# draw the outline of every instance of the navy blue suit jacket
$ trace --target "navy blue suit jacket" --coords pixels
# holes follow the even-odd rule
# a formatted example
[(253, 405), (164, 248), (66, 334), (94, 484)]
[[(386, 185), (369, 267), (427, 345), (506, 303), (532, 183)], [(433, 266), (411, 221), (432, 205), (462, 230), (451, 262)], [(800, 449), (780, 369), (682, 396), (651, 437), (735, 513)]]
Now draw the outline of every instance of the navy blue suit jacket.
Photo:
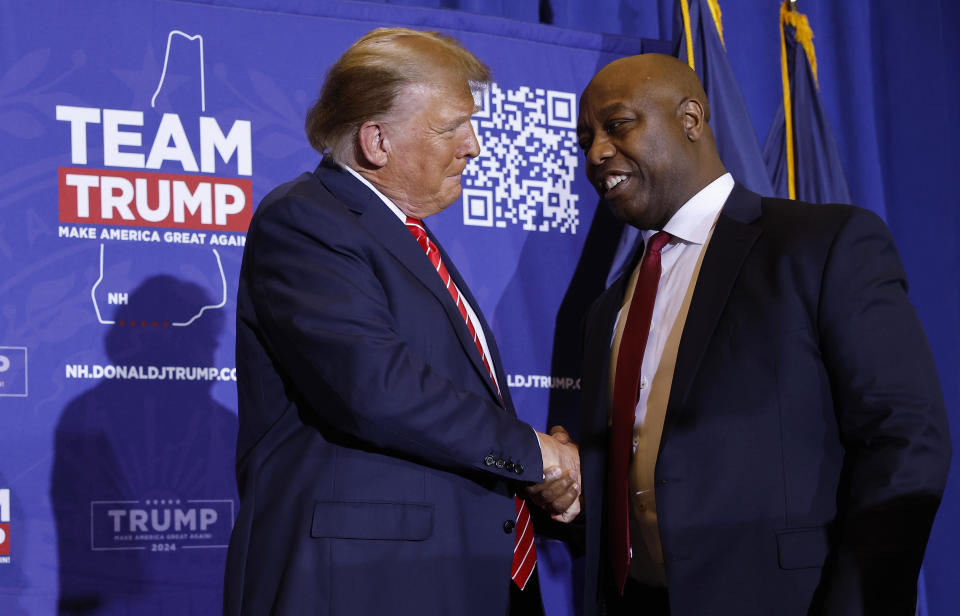
[[(837, 614), (914, 614), (917, 575), (931, 524), (945, 483), (951, 448), (936, 370), (922, 329), (906, 294), (906, 280), (892, 239), (881, 219), (863, 209), (838, 205), (822, 206), (760, 197), (737, 185), (722, 210), (704, 258), (681, 338), (655, 473), (656, 499), (672, 616)], [(586, 327), (581, 438), (587, 549), (585, 601), (587, 614), (598, 614), (610, 591), (604, 534), (610, 340), (626, 285), (626, 275), (611, 286), (592, 307)]]
[[(275, 190), (261, 202), (248, 232), (238, 292), (237, 355), (240, 427), (237, 452), (237, 473), (241, 505), (229, 547), (224, 598), (226, 615), (305, 614), (500, 615), (506, 613), (513, 546), (514, 493), (517, 482), (541, 481), (543, 468), (534, 430), (516, 417), (493, 335), (478, 312), (503, 391), (501, 403), (462, 318), (440, 278), (406, 227), (368, 188), (334, 164), (324, 161), (317, 170)], [(454, 281), (475, 310), (480, 308), (450, 260), (440, 251)]]

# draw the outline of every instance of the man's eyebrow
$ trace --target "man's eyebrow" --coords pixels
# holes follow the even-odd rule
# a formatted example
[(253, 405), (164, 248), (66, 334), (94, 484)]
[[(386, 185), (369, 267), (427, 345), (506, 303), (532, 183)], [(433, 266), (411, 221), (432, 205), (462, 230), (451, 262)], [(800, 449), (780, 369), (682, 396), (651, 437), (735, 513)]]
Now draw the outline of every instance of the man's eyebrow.
[(471, 121), (472, 115), (464, 114), (466, 115), (458, 116), (453, 118), (448, 122), (441, 125), (442, 130), (452, 130), (457, 128), (465, 123)]
[(470, 120), (472, 116), (468, 114), (458, 114), (458, 115), (442, 117), (434, 117), (427, 121), (432, 129), (438, 131), (444, 131), (453, 130), (465, 122)]
[[(607, 105), (590, 114), (593, 117), (605, 120), (614, 113), (621, 111), (629, 110), (629, 106), (619, 101)], [(588, 130), (588, 126), (589, 122), (585, 121), (583, 122), (578, 122), (577, 131), (583, 131)]]
[(470, 121), (472, 118), (474, 113), (475, 113), (480, 109), (469, 112), (471, 113), (464, 114), (461, 116), (457, 118), (458, 123), (466, 122)]
[(602, 108), (598, 111), (596, 115), (601, 117), (609, 115), (615, 112), (628, 109), (628, 106), (621, 102), (616, 102), (608, 105)]

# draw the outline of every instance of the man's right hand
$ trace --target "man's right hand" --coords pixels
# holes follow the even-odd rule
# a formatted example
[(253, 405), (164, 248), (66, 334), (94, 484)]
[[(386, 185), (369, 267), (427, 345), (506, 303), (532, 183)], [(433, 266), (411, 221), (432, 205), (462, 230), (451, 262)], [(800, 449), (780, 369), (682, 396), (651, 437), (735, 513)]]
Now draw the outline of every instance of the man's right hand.
[(528, 499), (550, 513), (552, 519), (563, 522), (569, 522), (576, 518), (580, 511), (581, 480), (579, 450), (563, 427), (557, 425), (551, 429), (550, 434), (537, 433), (543, 458), (544, 482), (525, 489)]

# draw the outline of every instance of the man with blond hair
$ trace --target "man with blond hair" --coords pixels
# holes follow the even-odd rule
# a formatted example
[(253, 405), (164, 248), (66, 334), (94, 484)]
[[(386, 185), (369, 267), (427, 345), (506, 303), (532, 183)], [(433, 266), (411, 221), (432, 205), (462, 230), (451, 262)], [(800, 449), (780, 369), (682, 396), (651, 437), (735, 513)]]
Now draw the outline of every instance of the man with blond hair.
[(330, 69), (317, 102), (307, 115), (306, 130), (312, 146), (325, 155), (318, 169), (272, 191), (259, 206), (248, 233), (238, 292), (237, 353), (240, 428), (236, 455), (241, 505), (228, 552), (224, 608), (226, 616), (277, 614), (344, 614), (493, 615), (543, 612), (536, 580), (532, 526), (523, 488), (563, 473), (578, 491), (579, 462), (575, 446), (536, 431), (516, 417), (497, 346), (474, 297), (423, 220), (459, 199), (461, 173), (480, 148), (469, 120), (475, 109), (474, 89), (489, 83), (489, 69), (453, 39), (434, 33), (395, 28), (374, 30), (352, 45)]

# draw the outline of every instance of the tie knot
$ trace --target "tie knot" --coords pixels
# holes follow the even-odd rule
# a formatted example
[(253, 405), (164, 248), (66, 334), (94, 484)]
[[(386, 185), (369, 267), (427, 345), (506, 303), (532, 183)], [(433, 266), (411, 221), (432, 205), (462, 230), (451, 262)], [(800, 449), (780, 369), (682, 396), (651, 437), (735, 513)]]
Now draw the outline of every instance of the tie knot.
[(405, 223), (408, 229), (414, 236), (417, 240), (426, 237), (426, 231), (423, 225), (422, 220), (411, 217), (407, 217)]
[(670, 234), (664, 231), (658, 231), (649, 239), (649, 253), (659, 253), (664, 246), (668, 243), (671, 238)]

